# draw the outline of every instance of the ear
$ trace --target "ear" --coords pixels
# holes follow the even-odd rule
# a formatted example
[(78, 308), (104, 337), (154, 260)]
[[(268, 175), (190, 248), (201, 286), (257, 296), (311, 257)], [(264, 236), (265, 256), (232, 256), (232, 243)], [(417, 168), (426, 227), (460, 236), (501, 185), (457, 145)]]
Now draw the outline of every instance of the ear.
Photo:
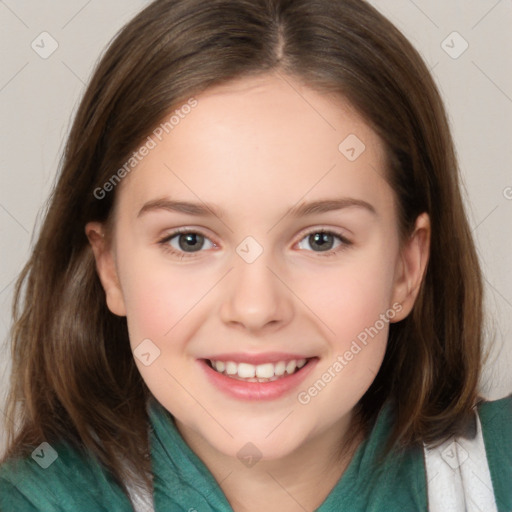
[(395, 270), (395, 278), (393, 292), (392, 304), (399, 303), (403, 307), (398, 314), (394, 317), (393, 322), (397, 322), (407, 317), (412, 310), (421, 286), (426, 269), (429, 257), (431, 232), (430, 219), (427, 213), (422, 213), (416, 220), (414, 231), (406, 241), (401, 249)]
[(85, 231), (88, 239), (93, 251), (96, 263), (96, 269), (102, 285), (105, 292), (107, 305), (111, 312), (119, 316), (126, 316), (126, 311), (123, 296), (118, 277), (113, 251), (110, 243), (105, 235), (104, 225), (99, 222), (90, 222), (86, 224)]

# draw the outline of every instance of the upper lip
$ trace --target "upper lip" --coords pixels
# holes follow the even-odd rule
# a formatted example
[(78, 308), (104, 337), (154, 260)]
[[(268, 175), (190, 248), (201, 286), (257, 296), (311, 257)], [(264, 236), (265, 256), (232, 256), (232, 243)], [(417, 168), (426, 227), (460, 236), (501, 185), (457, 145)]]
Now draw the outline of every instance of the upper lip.
[(262, 353), (256, 354), (252, 353), (225, 353), (207, 357), (205, 359), (212, 361), (222, 361), (226, 362), (231, 361), (237, 363), (247, 363), (255, 365), (267, 363), (276, 363), (280, 361), (287, 361), (305, 359), (309, 359), (313, 356), (308, 356), (299, 354), (295, 354), (275, 352), (269, 352), (267, 353)]

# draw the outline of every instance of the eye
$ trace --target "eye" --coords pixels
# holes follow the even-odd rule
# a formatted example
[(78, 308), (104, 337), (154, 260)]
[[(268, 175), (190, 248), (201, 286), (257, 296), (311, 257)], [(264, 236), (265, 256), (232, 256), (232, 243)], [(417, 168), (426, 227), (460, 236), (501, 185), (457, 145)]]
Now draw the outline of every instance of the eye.
[(173, 232), (157, 242), (162, 245), (165, 250), (182, 257), (187, 256), (193, 257), (196, 253), (201, 251), (205, 244), (210, 244), (206, 249), (217, 246), (201, 233), (191, 230), (181, 229)]
[[(342, 250), (353, 243), (339, 233), (322, 229), (317, 229), (306, 234), (306, 236), (299, 241), (299, 245), (305, 241), (310, 245), (314, 252), (325, 253), (320, 255), (324, 256), (331, 256)], [(336, 238), (339, 243), (335, 246)], [(337, 248), (339, 250), (332, 250)], [(298, 247), (302, 249), (304, 247)]]
[[(164, 248), (164, 250), (181, 257), (196, 257), (201, 251), (201, 249), (209, 249), (218, 246), (204, 235), (197, 231), (186, 229), (178, 229), (157, 242)], [(305, 240), (310, 246), (314, 252), (318, 253), (322, 256), (330, 256), (335, 255), (340, 251), (353, 244), (349, 240), (340, 233), (335, 232), (322, 229), (316, 229), (306, 234), (299, 242), (299, 249), (305, 249), (300, 246)], [(336, 246), (336, 240), (339, 242)]]

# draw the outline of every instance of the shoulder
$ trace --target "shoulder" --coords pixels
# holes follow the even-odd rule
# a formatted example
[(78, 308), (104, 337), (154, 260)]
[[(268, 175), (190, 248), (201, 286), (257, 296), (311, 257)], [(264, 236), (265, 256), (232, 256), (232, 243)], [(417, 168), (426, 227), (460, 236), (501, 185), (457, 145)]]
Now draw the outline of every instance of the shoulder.
[(94, 460), (65, 444), (54, 444), (42, 443), (26, 458), (11, 459), (0, 466), (0, 511), (16, 510), (18, 512), (62, 512), (71, 510), (78, 512), (94, 510), (99, 512), (104, 511), (121, 512), (133, 510), (129, 500), (122, 490)]
[(498, 400), (488, 401), (490, 400), (483, 400), (478, 406), (478, 412), (484, 431), (484, 437), (486, 428), (491, 435), (499, 434), (503, 434), (509, 441), (512, 435), (510, 424), (512, 420), (512, 393), (507, 396)]
[(477, 406), (478, 415), (474, 419), (471, 426), (468, 424), (466, 435), (451, 437), (439, 445), (425, 448), (424, 454), (428, 485), (429, 511), (457, 510), (465, 510), (465, 503), (472, 503), (475, 509), (491, 512), (508, 512), (512, 510), (512, 495), (510, 485), (512, 481), (512, 395), (499, 400), (490, 401), (481, 399)]
[(478, 412), (482, 428), (482, 433), (491, 477), (497, 503), (498, 510), (512, 510), (512, 491), (511, 487), (512, 477), (512, 394), (498, 400), (480, 402)]

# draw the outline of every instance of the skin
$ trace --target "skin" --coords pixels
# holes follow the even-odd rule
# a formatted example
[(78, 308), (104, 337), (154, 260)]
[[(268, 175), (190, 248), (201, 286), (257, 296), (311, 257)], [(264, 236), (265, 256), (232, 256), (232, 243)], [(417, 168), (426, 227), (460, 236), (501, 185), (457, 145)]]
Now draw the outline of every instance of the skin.
[[(247, 78), (212, 88), (196, 97), (198, 104), (136, 167), (118, 186), (112, 234), (101, 223), (91, 222), (86, 227), (111, 312), (127, 317), (132, 350), (149, 337), (161, 353), (148, 367), (135, 358), (142, 376), (155, 397), (173, 414), (180, 433), (213, 474), (235, 511), (307, 511), (319, 507), (342, 475), (361, 439), (359, 435), (338, 460), (331, 456), (345, 439), (353, 408), (371, 384), (384, 358), (389, 323), (306, 405), (297, 402), (297, 392), (307, 390), (350, 347), (353, 340), (395, 304), (395, 322), (410, 314), (428, 261), (430, 226), (427, 214), (419, 215), (413, 234), (400, 243), (394, 194), (384, 177), (384, 147), (379, 138), (345, 100), (321, 94), (291, 78), (272, 74)], [(299, 353), (320, 358), (317, 365), (300, 388), (272, 401), (242, 401), (225, 395), (210, 384), (196, 359), (224, 352), (271, 352)], [(138, 215), (145, 203), (166, 197), (182, 201), (206, 202), (224, 210), (221, 216), (198, 217), (157, 208)], [(299, 218), (287, 214), (292, 207), (307, 201), (342, 197), (362, 200), (371, 204), (376, 213), (355, 206)], [(207, 237), (192, 253), (170, 254), (159, 241), (179, 227), (191, 228)], [(330, 238), (334, 254), (326, 257), (308, 236), (322, 228), (336, 231), (352, 242), (348, 245)], [(349, 134), (355, 134), (367, 147), (352, 163), (337, 148)], [(247, 236), (252, 236), (264, 251), (253, 263), (247, 263), (235, 250)], [(252, 467), (245, 467), (236, 454), (248, 441), (257, 447), (263, 458)], [(179, 251), (179, 235), (166, 244)]]

